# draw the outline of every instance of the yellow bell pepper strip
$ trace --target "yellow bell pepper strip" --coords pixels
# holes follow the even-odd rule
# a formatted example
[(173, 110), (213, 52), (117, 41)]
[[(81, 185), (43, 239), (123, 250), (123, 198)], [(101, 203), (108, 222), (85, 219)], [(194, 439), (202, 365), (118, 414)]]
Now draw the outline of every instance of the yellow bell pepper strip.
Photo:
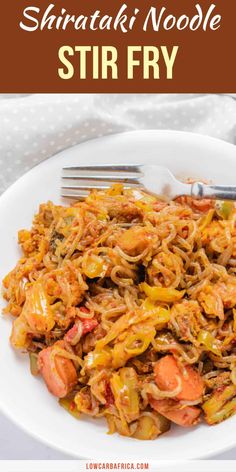
[(118, 183), (113, 185), (105, 192), (109, 195), (114, 197), (115, 196), (122, 195), (124, 188), (124, 186), (122, 184)]
[(111, 350), (110, 348), (106, 346), (101, 350), (97, 351), (95, 348), (95, 350), (88, 353), (84, 360), (84, 371), (99, 368), (103, 368), (108, 367), (111, 365), (112, 359)]
[(37, 376), (39, 374), (38, 363), (37, 365), (38, 355), (35, 353), (31, 352), (29, 353), (30, 365), (30, 369), (31, 373), (33, 376)]
[(207, 214), (202, 217), (199, 222), (199, 230), (201, 231), (205, 229), (211, 222), (213, 218), (215, 211), (214, 209), (210, 209)]
[(225, 387), (221, 387), (215, 391), (211, 397), (202, 405), (203, 410), (205, 414), (205, 418), (208, 424), (213, 425), (211, 424), (216, 424), (226, 419), (232, 415), (236, 413), (236, 385), (233, 384)]
[(175, 289), (171, 288), (155, 287), (149, 285), (145, 282), (144, 282), (139, 285), (140, 290), (144, 292), (145, 293), (147, 297), (154, 301), (167, 302), (167, 303), (174, 302), (179, 300), (184, 297), (185, 291), (186, 290), (179, 291)]
[(204, 346), (205, 350), (211, 352), (217, 356), (221, 357), (222, 355), (220, 348), (220, 342), (214, 338), (214, 336), (209, 332), (205, 330), (200, 330), (197, 340), (198, 341), (200, 345)]
[(64, 397), (66, 398), (63, 398), (59, 399), (59, 403), (67, 412), (71, 414), (74, 418), (79, 419), (81, 414), (80, 413), (76, 406), (76, 405), (73, 399)]
[(83, 264), (82, 265), (83, 271), (86, 276), (92, 279), (98, 277), (104, 277), (106, 272), (107, 267), (104, 263), (104, 261), (101, 257), (94, 254), (92, 254), (85, 258), (85, 260)]
[(236, 334), (236, 309), (233, 309), (233, 318), (234, 316), (233, 329), (234, 333)]
[(154, 339), (156, 332), (154, 327), (149, 325), (145, 326), (141, 322), (140, 325), (136, 325), (136, 329), (131, 331), (130, 334), (128, 331), (124, 340), (119, 342), (115, 344), (112, 353), (112, 367), (116, 369), (125, 365), (127, 361), (131, 358), (139, 355), (146, 351), (149, 345)]
[(140, 194), (139, 198), (135, 201), (135, 204), (138, 208), (147, 213), (153, 211), (154, 204), (157, 202), (157, 199), (154, 197), (150, 195), (144, 194), (141, 196), (142, 194)]
[(217, 215), (221, 217), (223, 219), (228, 220), (231, 215), (235, 206), (233, 201), (223, 201), (217, 200), (215, 206)]
[(162, 307), (164, 306), (159, 306), (149, 298), (146, 298), (142, 305), (142, 309), (146, 312), (150, 312), (150, 314), (153, 320), (156, 329), (161, 329), (169, 322), (170, 318), (170, 310), (167, 308)]
[(115, 404), (119, 412), (122, 423), (129, 423), (135, 420), (139, 417), (139, 408), (138, 385), (138, 380), (137, 375), (134, 369), (130, 367), (125, 367), (120, 369), (119, 373), (114, 373), (111, 378), (110, 383), (113, 395), (115, 400)]

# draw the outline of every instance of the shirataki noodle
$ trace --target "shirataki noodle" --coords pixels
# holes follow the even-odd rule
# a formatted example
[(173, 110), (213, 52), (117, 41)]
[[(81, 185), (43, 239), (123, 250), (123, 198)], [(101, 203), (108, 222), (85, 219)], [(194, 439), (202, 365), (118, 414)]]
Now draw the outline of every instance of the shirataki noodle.
[(234, 203), (209, 200), (196, 201), (186, 196), (168, 203), (140, 190), (125, 189), (119, 184), (105, 191), (94, 191), (83, 201), (68, 207), (55, 205), (50, 202), (41, 205), (30, 230), (19, 230), (19, 243), (24, 253), (16, 266), (3, 280), (4, 298), (8, 302), (4, 312), (13, 316), (11, 343), (14, 348), (29, 353), (32, 375), (42, 375), (49, 391), (58, 398), (61, 405), (77, 419), (81, 414), (106, 418), (110, 434), (115, 432), (141, 440), (154, 439), (169, 429), (172, 422), (184, 427), (196, 426), (202, 420), (210, 425), (217, 424), (236, 412), (236, 211)]

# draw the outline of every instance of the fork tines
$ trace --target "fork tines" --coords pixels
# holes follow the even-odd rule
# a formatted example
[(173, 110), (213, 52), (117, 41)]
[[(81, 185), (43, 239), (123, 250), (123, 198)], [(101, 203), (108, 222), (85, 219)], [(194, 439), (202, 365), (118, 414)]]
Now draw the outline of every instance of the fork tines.
[(142, 170), (142, 166), (134, 165), (115, 165), (109, 166), (88, 166), (64, 167), (62, 171), (62, 181), (61, 196), (68, 198), (85, 198), (91, 190), (95, 188), (102, 190), (106, 189), (115, 183), (122, 183), (125, 188), (132, 187), (140, 187), (140, 179), (143, 175)]

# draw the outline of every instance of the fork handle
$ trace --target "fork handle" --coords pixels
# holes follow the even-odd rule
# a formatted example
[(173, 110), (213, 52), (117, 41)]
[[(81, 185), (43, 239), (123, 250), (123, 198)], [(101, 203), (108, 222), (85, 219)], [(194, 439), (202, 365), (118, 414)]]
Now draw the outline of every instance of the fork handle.
[(202, 198), (210, 199), (212, 198), (222, 200), (236, 200), (236, 186), (232, 186), (212, 185), (207, 185), (200, 182), (196, 182), (191, 185), (191, 195), (192, 197), (201, 199)]

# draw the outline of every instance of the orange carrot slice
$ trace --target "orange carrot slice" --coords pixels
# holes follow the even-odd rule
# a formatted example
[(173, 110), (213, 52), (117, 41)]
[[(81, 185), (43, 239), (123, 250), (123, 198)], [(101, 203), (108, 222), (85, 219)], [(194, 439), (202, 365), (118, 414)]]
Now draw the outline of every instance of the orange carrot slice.
[(161, 414), (168, 419), (178, 425), (184, 427), (190, 427), (195, 425), (199, 422), (199, 418), (201, 411), (198, 407), (190, 406), (180, 407), (180, 405), (172, 400), (158, 400), (150, 399), (150, 404), (154, 410)]
[(77, 382), (77, 375), (76, 370), (73, 363), (70, 359), (64, 358), (61, 356), (55, 354), (54, 363), (52, 361), (52, 357), (53, 345), (39, 352), (38, 361), (38, 365), (39, 371), (43, 377), (49, 391), (55, 396), (59, 398), (65, 397), (73, 388)]
[(194, 369), (190, 366), (185, 366), (186, 372), (186, 378), (183, 373), (179, 367), (175, 358), (171, 355), (167, 355), (156, 362), (154, 369), (155, 379), (157, 386), (162, 390), (170, 391), (175, 390), (178, 385), (178, 377), (180, 378), (182, 385), (181, 391), (175, 398), (179, 400), (194, 401), (201, 397), (204, 389), (204, 385), (201, 377), (199, 373)]

